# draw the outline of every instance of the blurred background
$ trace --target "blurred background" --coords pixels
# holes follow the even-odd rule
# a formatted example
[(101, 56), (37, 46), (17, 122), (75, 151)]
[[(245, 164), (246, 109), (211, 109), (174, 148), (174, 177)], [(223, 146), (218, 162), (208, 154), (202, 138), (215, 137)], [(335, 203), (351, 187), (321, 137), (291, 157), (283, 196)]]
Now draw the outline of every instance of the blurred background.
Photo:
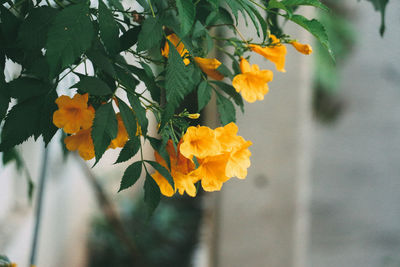
[[(239, 134), (252, 141), (252, 165), (246, 180), (232, 179), (224, 185), (221, 192), (200, 194), (197, 198), (184, 197), (164, 198), (154, 214), (150, 218), (143, 204), (142, 183), (117, 194), (120, 179), (127, 164), (113, 165), (120, 151), (108, 151), (103, 161), (91, 170), (92, 163), (85, 164), (75, 155), (66, 156), (60, 145), (62, 136), (57, 136), (49, 146), (46, 157), (41, 142), (26, 141), (16, 152), (3, 155), (3, 164), (0, 170), (0, 252), (21, 266), (28, 266), (32, 253), (36, 206), (41, 177), (45, 177), (41, 220), (34, 256), (38, 267), (137, 267), (169, 266), (222, 267), (262, 266), (275, 267), (400, 267), (400, 47), (400, 1), (390, 0), (386, 10), (386, 32), (382, 39), (379, 34), (380, 16), (367, 1), (330, 0), (325, 2), (333, 12), (317, 14), (326, 27), (336, 56), (336, 65), (317, 44), (313, 43), (314, 53), (310, 56), (301, 55), (288, 46), (286, 73), (276, 73), (265, 101), (245, 105), (245, 115), (238, 115)], [(284, 29), (301, 42), (312, 43), (313, 38), (297, 27), (288, 23)], [(211, 104), (203, 117), (208, 125), (216, 127), (218, 119)], [(18, 66), (8, 61), (7, 77), (11, 79), (18, 74)], [(273, 66), (262, 58), (254, 56), (251, 61), (267, 69)], [(32, 201), (27, 196), (31, 179), (34, 184)], [(303, 9), (308, 18), (314, 15), (315, 9)], [(151, 158), (153, 153), (150, 148), (145, 151), (145, 157)]]

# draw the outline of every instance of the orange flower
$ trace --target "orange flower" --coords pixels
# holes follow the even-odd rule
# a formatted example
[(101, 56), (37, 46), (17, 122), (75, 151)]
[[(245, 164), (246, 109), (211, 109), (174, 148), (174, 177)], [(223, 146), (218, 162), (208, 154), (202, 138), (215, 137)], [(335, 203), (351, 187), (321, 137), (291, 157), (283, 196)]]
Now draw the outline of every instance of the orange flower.
[(118, 128), (118, 133), (116, 138), (112, 140), (109, 146), (109, 148), (116, 149), (114, 148), (120, 147), (124, 147), (129, 138), (127, 131), (121, 117), (120, 113), (117, 114)]
[(68, 136), (64, 139), (64, 142), (68, 150), (73, 151), (78, 150), (79, 154), (84, 160), (88, 160), (92, 159), (95, 155), (93, 141), (91, 135), (91, 128), (87, 129), (85, 129), (81, 130), (74, 135)]
[(235, 76), (232, 82), (233, 87), (235, 88), (237, 92), (241, 92), (242, 96), (247, 102), (252, 103), (258, 100), (263, 100), (265, 94), (267, 94), (269, 90), (268, 86), (268, 82), (272, 81), (273, 77), (272, 71), (268, 70), (259, 70), (259, 66), (255, 64), (251, 66), (247, 60), (242, 57), (240, 64), (240, 66), (242, 73)]
[(216, 138), (215, 132), (209, 128), (204, 126), (198, 126), (196, 127), (190, 126), (182, 138), (183, 141), (180, 147), (180, 151), (184, 157), (190, 159), (194, 156), (197, 158), (203, 158), (220, 154), (221, 147), (219, 143)]
[[(169, 140), (166, 148), (170, 158), (171, 167), (170, 171), (174, 181), (175, 185), (175, 190), (168, 182), (159, 172), (155, 172), (152, 176), (160, 188), (161, 193), (166, 196), (172, 196), (177, 190), (182, 196), (186, 192), (189, 196), (195, 197), (197, 192), (194, 184), (199, 180), (195, 177), (188, 175), (195, 168), (194, 163), (190, 160), (184, 157), (180, 152), (180, 144), (178, 144), (178, 151), (176, 152), (171, 140)], [(155, 153), (156, 161), (166, 168), (169, 169), (164, 159), (156, 152)]]
[(216, 191), (220, 190), (224, 182), (230, 179), (226, 174), (226, 168), (229, 157), (229, 153), (219, 155), (215, 156), (210, 156), (203, 159), (199, 159), (200, 166), (189, 175), (193, 176), (196, 179), (201, 179), (202, 188), (206, 191)]
[(216, 80), (221, 80), (225, 77), (222, 74), (217, 71), (217, 69), (222, 63), (216, 59), (215, 58), (211, 59), (198, 57), (194, 57), (195, 62), (197, 63), (201, 70), (205, 73), (210, 77)]
[(234, 177), (234, 176), (238, 178), (243, 179), (247, 176), (247, 170), (250, 166), (250, 159), (251, 153), (248, 148), (248, 147), (252, 145), (252, 141), (246, 141), (241, 137), (239, 136), (241, 142), (240, 146), (235, 147), (230, 154), (230, 156), (226, 166), (226, 175), (229, 177)]
[(224, 152), (230, 152), (236, 147), (240, 146), (242, 141), (240, 136), (237, 135), (238, 129), (237, 125), (235, 123), (231, 122), (223, 127), (219, 127), (215, 129), (216, 137), (221, 146), (221, 150)]
[(294, 41), (290, 43), (297, 51), (303, 54), (308, 55), (312, 53), (312, 47), (308, 44), (302, 44), (296, 41)]
[(77, 94), (71, 99), (70, 97), (63, 95), (57, 98), (55, 102), (58, 106), (58, 110), (54, 112), (53, 117), (53, 122), (58, 128), (62, 128), (67, 133), (71, 134), (76, 133), (81, 129), (87, 129), (91, 127), (95, 114), (93, 107), (87, 105), (88, 99), (88, 94), (81, 95)]
[[(179, 37), (174, 33), (169, 35), (168, 34), (167, 38), (176, 48), (179, 54), (183, 57), (185, 57), (187, 53), (188, 55), (188, 51), (189, 50), (185, 49), (184, 45), (181, 41)], [(163, 49), (161, 49), (162, 56), (168, 58), (169, 52), (169, 43), (166, 41)], [(183, 61), (186, 64), (184, 65), (188, 65), (190, 62), (191, 61), (187, 58), (184, 58)]]
[(263, 56), (274, 63), (278, 71), (285, 72), (286, 72), (284, 68), (285, 64), (285, 58), (287, 51), (285, 46), (280, 43), (280, 40), (273, 35), (271, 33), (270, 37), (272, 41), (271, 47), (262, 47), (258, 45), (250, 44), (249, 46), (252, 51), (257, 53)]

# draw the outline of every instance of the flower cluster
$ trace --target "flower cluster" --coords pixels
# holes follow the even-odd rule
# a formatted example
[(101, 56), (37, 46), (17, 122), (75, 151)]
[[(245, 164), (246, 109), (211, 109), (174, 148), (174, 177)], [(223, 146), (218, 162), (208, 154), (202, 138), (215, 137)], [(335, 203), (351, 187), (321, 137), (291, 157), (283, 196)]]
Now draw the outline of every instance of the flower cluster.
[[(88, 105), (88, 94), (81, 95), (77, 93), (73, 98), (63, 95), (57, 98), (56, 103), (59, 109), (53, 113), (53, 122), (58, 128), (62, 128), (64, 132), (71, 135), (67, 136), (64, 140), (67, 149), (71, 151), (78, 151), (80, 156), (85, 160), (89, 160), (94, 158), (95, 154), (92, 136), (91, 136), (93, 121), (95, 114), (94, 108), (90, 105)], [(117, 114), (118, 128), (118, 133), (116, 138), (112, 140), (108, 148), (112, 148), (123, 147), (128, 140), (128, 133), (122, 121), (120, 114)]]
[[(175, 183), (174, 189), (159, 172), (155, 172), (152, 176), (160, 188), (162, 195), (171, 196), (177, 191), (181, 194), (185, 192), (193, 198), (196, 194), (196, 188), (194, 184), (199, 181), (205, 191), (219, 191), (224, 183), (233, 177), (244, 179), (247, 175), (247, 170), (250, 165), (250, 159), (251, 153), (248, 148), (253, 142), (247, 141), (242, 137), (237, 135), (238, 129), (235, 123), (230, 123), (223, 127), (219, 127), (214, 130), (204, 126), (189, 127), (179, 143), (176, 150), (170, 140), (167, 145), (167, 151), (169, 155), (170, 163), (170, 169), (162, 157), (155, 151), (156, 160), (162, 165), (170, 171)], [(195, 162), (198, 164), (197, 169)]]

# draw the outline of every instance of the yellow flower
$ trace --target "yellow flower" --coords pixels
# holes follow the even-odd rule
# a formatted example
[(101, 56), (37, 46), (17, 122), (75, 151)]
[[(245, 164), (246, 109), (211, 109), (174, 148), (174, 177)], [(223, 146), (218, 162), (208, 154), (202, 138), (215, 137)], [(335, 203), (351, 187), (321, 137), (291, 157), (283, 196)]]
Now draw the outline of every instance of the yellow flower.
[(81, 95), (77, 93), (72, 99), (69, 97), (64, 95), (59, 97), (55, 101), (58, 106), (58, 110), (54, 112), (53, 117), (53, 123), (59, 128), (63, 128), (66, 133), (72, 134), (77, 132), (81, 129), (87, 129), (91, 127), (95, 114), (93, 107), (87, 105), (88, 99), (88, 94)]
[(230, 156), (226, 166), (226, 175), (229, 177), (236, 177), (242, 179), (244, 179), (247, 175), (247, 170), (250, 166), (250, 159), (251, 153), (248, 148), (248, 147), (252, 145), (252, 141), (246, 141), (241, 137), (240, 136), (241, 142), (240, 146), (234, 148), (230, 154)]
[(203, 158), (220, 154), (221, 147), (219, 143), (216, 138), (215, 132), (211, 129), (205, 126), (196, 126), (198, 127), (190, 126), (182, 138), (183, 141), (180, 147), (180, 151), (183, 156), (191, 160), (194, 155), (197, 158)]
[(290, 43), (297, 51), (303, 54), (308, 55), (312, 53), (312, 47), (308, 44), (302, 44), (296, 41), (294, 41)]
[(235, 123), (231, 122), (223, 127), (219, 127), (215, 129), (216, 138), (220, 144), (222, 152), (230, 152), (236, 147), (240, 146), (242, 142), (241, 137), (237, 135), (238, 129), (237, 125)]
[(270, 47), (262, 47), (258, 45), (250, 44), (249, 46), (252, 51), (257, 53), (263, 56), (274, 63), (278, 71), (285, 72), (286, 72), (284, 68), (285, 64), (285, 58), (287, 51), (285, 46), (280, 43), (280, 40), (273, 35), (271, 33), (270, 37), (272, 40), (272, 46)]
[(257, 100), (263, 100), (265, 94), (267, 94), (269, 90), (268, 86), (268, 82), (272, 81), (273, 77), (272, 71), (268, 70), (259, 70), (259, 66), (255, 64), (251, 66), (246, 59), (242, 58), (240, 64), (240, 66), (242, 73), (235, 76), (232, 82), (232, 84), (236, 91), (241, 93), (243, 98), (248, 102), (251, 103), (255, 102)]
[[(185, 57), (188, 52), (187, 48), (186, 50), (184, 46), (179, 37), (174, 33), (169, 35), (168, 34), (167, 38), (176, 48), (181, 57)], [(163, 49), (161, 49), (162, 56), (168, 58), (169, 52), (169, 45), (168, 41), (166, 41)], [(187, 58), (184, 58), (183, 61), (186, 64), (184, 65), (188, 65), (190, 62), (191, 61)]]
[(92, 159), (95, 155), (93, 141), (91, 135), (91, 128), (87, 129), (85, 129), (81, 130), (74, 135), (68, 136), (64, 139), (64, 142), (68, 150), (73, 151), (78, 150), (79, 154), (84, 160), (88, 160)]
[(117, 114), (118, 128), (118, 133), (116, 138), (112, 140), (109, 146), (109, 148), (116, 149), (114, 148), (120, 147), (124, 147), (129, 138), (127, 131), (121, 117), (120, 113)]
[(197, 191), (194, 184), (199, 180), (195, 177), (188, 175), (195, 167), (194, 163), (190, 160), (184, 157), (180, 152), (180, 143), (177, 148), (179, 150), (176, 152), (171, 140), (169, 140), (167, 144), (167, 150), (170, 159), (171, 169), (169, 169), (164, 159), (155, 151), (155, 155), (156, 161), (166, 168), (170, 170), (171, 175), (173, 178), (175, 186), (175, 191), (172, 187), (168, 182), (159, 172), (155, 172), (152, 176), (160, 188), (160, 190), (163, 195), (171, 197), (177, 190), (182, 196), (185, 192), (192, 197), (196, 196)]
[(201, 70), (205, 73), (210, 77), (216, 80), (221, 80), (225, 77), (222, 74), (217, 71), (217, 69), (222, 63), (216, 59), (215, 58), (211, 59), (198, 57), (194, 57), (195, 62), (197, 63)]
[(199, 163), (200, 163), (199, 167), (190, 174), (192, 176), (196, 179), (201, 179), (202, 188), (206, 191), (216, 191), (220, 190), (224, 182), (230, 179), (226, 174), (226, 168), (229, 157), (229, 153), (219, 155), (215, 156), (210, 156), (203, 159), (199, 159)]
[(193, 113), (195, 114), (190, 114), (189, 113), (188, 118), (193, 119), (197, 119), (201, 116), (200, 115), (199, 113)]

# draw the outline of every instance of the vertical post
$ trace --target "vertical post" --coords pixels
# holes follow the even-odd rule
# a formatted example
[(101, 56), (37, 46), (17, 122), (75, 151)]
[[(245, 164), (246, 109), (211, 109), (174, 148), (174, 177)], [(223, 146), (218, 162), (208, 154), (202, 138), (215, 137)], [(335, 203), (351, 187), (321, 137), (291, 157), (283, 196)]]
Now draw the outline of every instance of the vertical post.
[(31, 249), (30, 261), (30, 265), (35, 265), (36, 261), (38, 242), (40, 226), (42, 213), (43, 199), (45, 183), (47, 171), (48, 156), (49, 152), (49, 148), (45, 148), (43, 152), (42, 166), (41, 167), (39, 180), (39, 184), (37, 194), (37, 200), (35, 214), (35, 223), (34, 227), (32, 244)]

